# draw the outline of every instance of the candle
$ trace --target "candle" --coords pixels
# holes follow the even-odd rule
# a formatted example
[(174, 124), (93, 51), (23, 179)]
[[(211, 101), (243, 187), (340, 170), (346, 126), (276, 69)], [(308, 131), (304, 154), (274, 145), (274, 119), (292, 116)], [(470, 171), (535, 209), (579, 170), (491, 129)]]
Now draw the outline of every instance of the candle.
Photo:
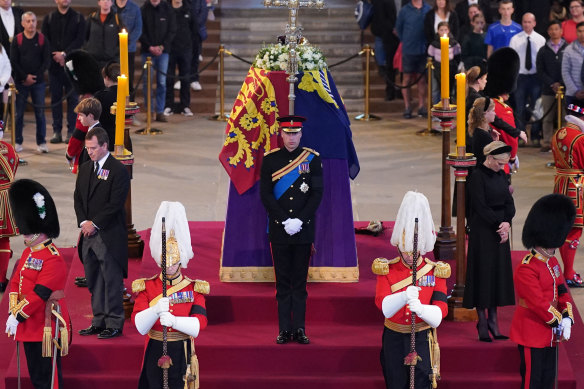
[(118, 77), (117, 101), (116, 116), (115, 139), (115, 146), (124, 146), (125, 115), (126, 95), (126, 90), (128, 87), (128, 80), (125, 74)]
[(441, 49), (441, 99), (449, 99), (449, 40), (448, 36), (440, 37)]
[[(119, 34), (119, 38), (120, 60), (120, 72), (122, 75), (129, 76), (128, 59), (128, 34), (124, 28)], [(129, 83), (127, 86), (127, 90), (125, 91), (126, 95), (129, 95)]]
[(456, 80), (457, 90), (456, 104), (457, 114), (456, 118), (457, 134), (457, 147), (465, 147), (466, 133), (466, 111), (465, 102), (466, 80), (466, 76), (463, 72), (455, 75)]

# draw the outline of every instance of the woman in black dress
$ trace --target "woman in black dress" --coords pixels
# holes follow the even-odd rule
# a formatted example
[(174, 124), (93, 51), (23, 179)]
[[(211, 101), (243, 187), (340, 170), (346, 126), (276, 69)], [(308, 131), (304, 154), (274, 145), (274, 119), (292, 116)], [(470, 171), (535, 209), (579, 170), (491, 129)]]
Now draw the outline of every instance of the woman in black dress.
[(484, 147), (485, 161), (474, 169), (469, 185), (470, 199), (469, 236), (466, 281), (463, 303), (464, 307), (470, 309), (476, 307), (479, 320), (477, 326), (480, 341), (492, 342), (489, 332), (497, 339), (509, 339), (498, 331), (497, 307), (515, 304), (509, 235), (511, 221), (515, 213), (514, 203), (503, 168), (509, 162), (511, 147), (500, 141), (495, 141)]

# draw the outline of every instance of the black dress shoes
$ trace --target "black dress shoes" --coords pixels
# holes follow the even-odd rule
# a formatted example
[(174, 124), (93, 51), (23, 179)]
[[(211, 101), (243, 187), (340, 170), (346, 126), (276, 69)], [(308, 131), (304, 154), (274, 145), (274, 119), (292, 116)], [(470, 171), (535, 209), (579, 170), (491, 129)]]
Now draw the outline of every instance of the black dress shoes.
[(290, 339), (291, 337), (291, 333), (288, 331), (283, 330), (279, 332), (279, 334), (276, 339), (276, 343), (279, 344), (283, 344), (287, 343)]
[(7, 287), (8, 282), (0, 282), (0, 293), (6, 292), (5, 291)]
[(105, 329), (101, 327), (96, 327), (92, 325), (91, 326), (85, 329), (83, 329), (79, 331), (79, 335), (84, 336), (96, 335), (101, 333)]
[(101, 332), (97, 337), (99, 339), (109, 339), (123, 335), (122, 334), (122, 329), (111, 328), (107, 328)]
[(309, 344), (310, 342), (308, 337), (306, 336), (305, 331), (303, 328), (298, 328), (300, 329), (297, 329), (293, 336), (293, 338), (297, 343), (302, 344)]
[(87, 282), (86, 277), (76, 277), (74, 282), (76, 286), (81, 287), (87, 287)]

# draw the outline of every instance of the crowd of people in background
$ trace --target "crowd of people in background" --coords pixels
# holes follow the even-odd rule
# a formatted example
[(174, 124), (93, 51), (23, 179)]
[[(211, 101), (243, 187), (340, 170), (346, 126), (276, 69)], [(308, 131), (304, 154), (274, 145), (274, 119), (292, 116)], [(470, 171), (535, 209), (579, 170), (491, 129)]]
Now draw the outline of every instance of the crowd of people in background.
[[(515, 128), (520, 132), (529, 128), (530, 139), (526, 142), (519, 141), (519, 145), (539, 147), (541, 152), (550, 153), (556, 110), (552, 109), (559, 87), (565, 87), (565, 106), (572, 104), (584, 106), (584, 88), (582, 78), (582, 64), (584, 60), (584, 3), (580, 0), (556, 0), (552, 2), (533, 2), (521, 0), (460, 0), (454, 5), (448, 0), (436, 0), (428, 3), (424, 0), (370, 0), (373, 7), (371, 31), (375, 38), (376, 51), (382, 54), (375, 57), (381, 74), (386, 80), (386, 100), (402, 97), (404, 101), (403, 118), (427, 117), (426, 99), (427, 81), (425, 76), (427, 58), (431, 56), (434, 69), (434, 76), (432, 82), (432, 103), (436, 104), (440, 99), (440, 53), (439, 36), (450, 36), (450, 53), (451, 85), (455, 73), (467, 71), (474, 66), (486, 67), (488, 58), (498, 49), (509, 47), (516, 51), (519, 58), (519, 73), (514, 90), (502, 100), (513, 109)], [(417, 84), (417, 112), (409, 89)], [(453, 87), (450, 97), (455, 98)], [(402, 77), (396, 77), (400, 71)]]
[[(167, 116), (177, 112), (189, 117), (193, 115), (190, 105), (190, 90), (197, 91), (202, 89), (198, 77), (198, 68), (201, 57), (202, 43), (207, 35), (205, 24), (214, 0), (97, 0), (97, 10), (85, 16), (73, 9), (71, 0), (55, 0), (56, 9), (47, 15), (42, 15), (42, 25), (37, 29), (40, 17), (30, 11), (13, 6), (9, 0), (0, 0), (0, 92), (4, 91), (8, 82), (12, 79), (17, 89), (16, 106), (15, 150), (20, 153), (23, 149), (23, 118), (29, 94), (35, 112), (37, 152), (47, 154), (45, 107), (46, 79), (49, 85), (53, 135), (49, 142), (55, 144), (69, 142), (76, 129), (77, 115), (74, 109), (83, 97), (75, 89), (67, 72), (68, 55), (79, 50), (86, 50), (95, 60), (101, 69), (105, 69), (114, 62), (119, 62), (119, 42), (118, 33), (125, 29), (128, 34), (128, 45), (130, 96), (134, 98), (136, 89), (134, 73), (136, 52), (141, 45), (142, 64), (151, 56), (156, 82), (152, 107), (157, 121), (165, 122)], [(5, 117), (4, 102), (7, 96), (4, 92), (4, 99), (0, 99), (0, 114)], [(174, 103), (174, 89), (180, 89), (180, 103)], [(66, 102), (66, 135), (62, 130), (64, 125), (63, 102)]]

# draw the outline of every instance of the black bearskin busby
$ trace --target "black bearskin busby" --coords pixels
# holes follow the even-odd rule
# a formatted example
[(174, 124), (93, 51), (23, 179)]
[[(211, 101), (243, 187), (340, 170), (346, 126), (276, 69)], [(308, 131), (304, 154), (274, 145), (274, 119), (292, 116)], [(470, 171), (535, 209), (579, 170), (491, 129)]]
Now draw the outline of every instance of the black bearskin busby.
[(54, 201), (46, 188), (36, 181), (28, 179), (21, 179), (12, 183), (9, 192), (9, 199), (17, 227), (22, 235), (29, 235), (41, 233), (45, 234), (50, 238), (57, 238), (60, 233), (60, 229), (57, 211)]
[(532, 207), (526, 219), (522, 235), (522, 241), (524, 246), (529, 249), (538, 246), (544, 248), (558, 248), (563, 245), (567, 236), (573, 225), (575, 219), (576, 211), (572, 201), (567, 196), (559, 194), (550, 194), (539, 199)]
[(516, 51), (508, 46), (497, 50), (488, 58), (487, 67), (488, 73), (487, 84), (485, 90), (486, 95), (492, 98), (495, 98), (505, 93), (510, 94), (515, 90), (520, 66), (520, 60)]
[(105, 88), (100, 66), (93, 56), (84, 50), (75, 50), (66, 55), (66, 65), (67, 73), (72, 81), (73, 84), (76, 91), (79, 95), (90, 94), (92, 95)]

